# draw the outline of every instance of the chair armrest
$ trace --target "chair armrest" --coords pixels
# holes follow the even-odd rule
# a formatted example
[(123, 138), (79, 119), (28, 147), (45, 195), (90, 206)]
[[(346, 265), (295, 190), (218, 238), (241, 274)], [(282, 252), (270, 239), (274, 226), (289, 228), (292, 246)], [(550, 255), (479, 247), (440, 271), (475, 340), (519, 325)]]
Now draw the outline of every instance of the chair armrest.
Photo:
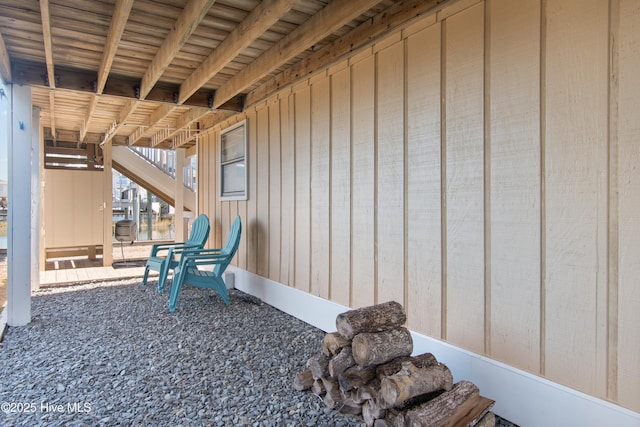
[(188, 244), (185, 242), (178, 242), (174, 243), (166, 243), (156, 244), (152, 245), (151, 257), (156, 256), (159, 252), (163, 251), (167, 251), (170, 249), (174, 249), (174, 254), (185, 249), (197, 249), (202, 247), (200, 245)]
[(225, 254), (217, 249), (191, 249), (183, 252), (179, 261), (180, 269), (186, 266), (207, 265), (214, 265), (229, 261), (229, 254)]

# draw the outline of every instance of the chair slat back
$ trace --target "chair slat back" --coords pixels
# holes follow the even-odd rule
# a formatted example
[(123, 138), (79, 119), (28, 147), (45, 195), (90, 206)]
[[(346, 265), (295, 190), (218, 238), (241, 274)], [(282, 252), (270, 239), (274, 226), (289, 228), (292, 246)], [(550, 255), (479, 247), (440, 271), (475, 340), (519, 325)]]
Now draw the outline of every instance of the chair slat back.
[(233, 258), (239, 246), (242, 227), (241, 220), (240, 216), (237, 216), (234, 221), (231, 227), (228, 239), (225, 245), (222, 249), (223, 254), (227, 255), (225, 260), (221, 263), (216, 265), (214, 269), (214, 274), (219, 276), (223, 273), (230, 262)]
[(188, 239), (186, 243), (190, 245), (198, 245), (201, 247), (203, 247), (207, 240), (210, 232), (210, 224), (207, 215), (201, 214), (194, 220), (190, 234)]

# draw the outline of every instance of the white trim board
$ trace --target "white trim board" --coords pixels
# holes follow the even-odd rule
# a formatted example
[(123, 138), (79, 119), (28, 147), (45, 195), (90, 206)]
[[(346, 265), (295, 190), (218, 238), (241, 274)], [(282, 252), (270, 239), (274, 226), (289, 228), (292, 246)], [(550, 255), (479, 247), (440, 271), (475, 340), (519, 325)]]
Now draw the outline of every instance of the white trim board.
[[(621, 427), (640, 427), (640, 414), (603, 400), (588, 395), (491, 359), (451, 345), (445, 342), (412, 332), (414, 343), (414, 354), (430, 352), (440, 361), (449, 367), (456, 381), (464, 379), (474, 382), (479, 388), (482, 395), (496, 401), (494, 408), (495, 413), (519, 425), (529, 427), (556, 425), (590, 427), (612, 426)], [(326, 332), (336, 331), (335, 317), (349, 308), (229, 265), (229, 271), (234, 273), (235, 287), (239, 290), (259, 298), (270, 305)]]

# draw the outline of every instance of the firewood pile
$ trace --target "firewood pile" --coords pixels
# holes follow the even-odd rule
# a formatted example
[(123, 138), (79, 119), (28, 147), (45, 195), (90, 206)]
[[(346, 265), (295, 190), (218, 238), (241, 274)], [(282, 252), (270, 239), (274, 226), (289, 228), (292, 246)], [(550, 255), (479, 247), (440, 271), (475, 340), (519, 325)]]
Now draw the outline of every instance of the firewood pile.
[(404, 308), (394, 301), (344, 312), (336, 317), (337, 332), (327, 333), (322, 342), (322, 350), (307, 361), (307, 370), (297, 374), (293, 385), (296, 390), (309, 390), (321, 397), (327, 407), (349, 415), (362, 416), (367, 426), (382, 427), (399, 426), (464, 426), (491, 427), (495, 425), (495, 415), (489, 411), (495, 402), (480, 395), (477, 386), (467, 380), (453, 384), (453, 377), (448, 367), (439, 361), (430, 353), (413, 356), (413, 341), (408, 329), (403, 326), (407, 320)]

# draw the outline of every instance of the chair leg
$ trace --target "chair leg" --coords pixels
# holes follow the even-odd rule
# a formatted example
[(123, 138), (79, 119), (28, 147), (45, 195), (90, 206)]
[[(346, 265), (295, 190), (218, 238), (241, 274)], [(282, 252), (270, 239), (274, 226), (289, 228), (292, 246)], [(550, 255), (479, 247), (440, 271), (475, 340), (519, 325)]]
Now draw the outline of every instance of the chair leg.
[(215, 283), (215, 290), (221, 297), (227, 306), (230, 304), (230, 300), (226, 286), (223, 280), (219, 277), (214, 277)]
[(145, 268), (142, 284), (142, 285), (146, 286), (147, 285), (147, 281), (149, 273), (149, 265), (146, 265)]
[(169, 310), (171, 313), (175, 312), (177, 305), (179, 295), (181, 288), (183, 284), (183, 280), (181, 272), (179, 273), (175, 272), (170, 289), (170, 295), (168, 304)]
[(163, 292), (165, 288), (165, 284), (168, 274), (169, 266), (169, 262), (165, 261), (162, 265), (159, 272), (158, 287), (158, 293), (162, 293)]

